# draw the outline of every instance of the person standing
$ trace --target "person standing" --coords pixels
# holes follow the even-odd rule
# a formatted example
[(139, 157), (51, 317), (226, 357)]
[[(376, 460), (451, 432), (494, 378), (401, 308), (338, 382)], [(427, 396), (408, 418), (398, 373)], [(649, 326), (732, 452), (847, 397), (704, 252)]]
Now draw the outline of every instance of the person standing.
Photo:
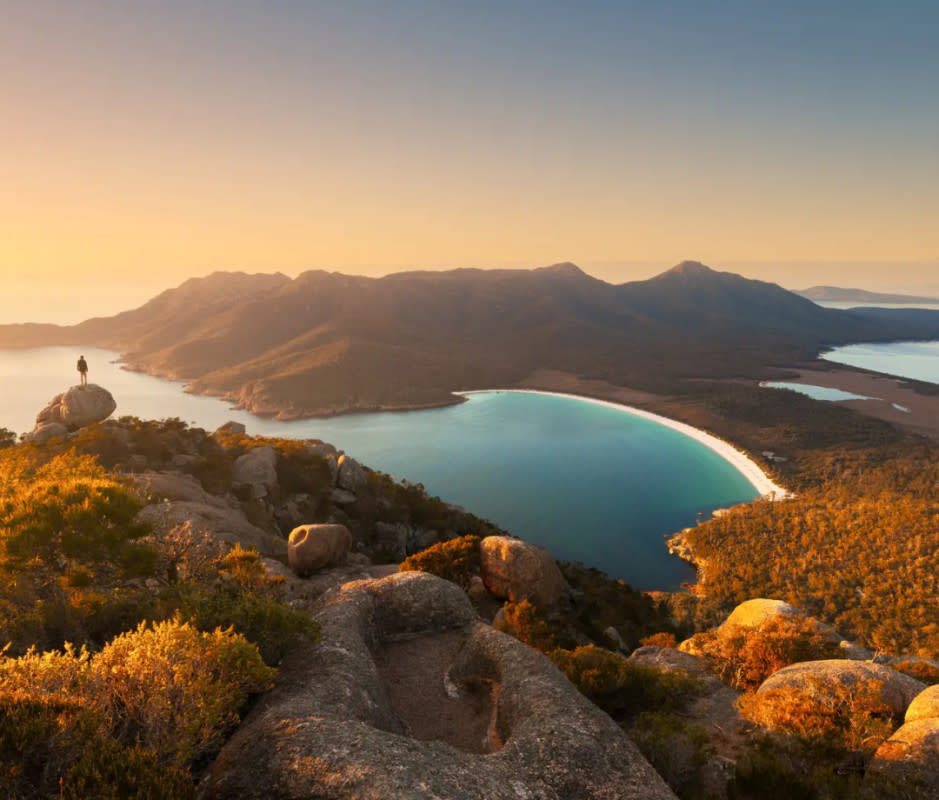
[(80, 385), (84, 386), (87, 385), (87, 381), (88, 365), (83, 355), (81, 355), (77, 363), (77, 369), (80, 374)]

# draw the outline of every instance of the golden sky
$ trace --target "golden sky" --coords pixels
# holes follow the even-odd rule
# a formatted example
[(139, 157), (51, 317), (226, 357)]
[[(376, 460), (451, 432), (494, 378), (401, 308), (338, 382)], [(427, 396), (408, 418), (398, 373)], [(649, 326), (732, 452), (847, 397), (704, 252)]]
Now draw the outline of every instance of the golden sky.
[(106, 285), (123, 297), (219, 269), (288, 272), (320, 267), (379, 275), (403, 267), (540, 265), (569, 259), (612, 281), (646, 277), (685, 258), (798, 287), (818, 283), (909, 289), (939, 282), (939, 56), (927, 37), (929, 5), (900, 16), (824, 15), (799, 2), (787, 16), (732, 9), (695, 20), (698, 4), (678, 2), (656, 11), (641, 3), (585, 2), (547, 13), (537, 4), (454, 4), (366, 2), (139, 4), (77, 1), (66, 4), (24, 3), (5, 10), (0, 40), (0, 276), (8, 296), (29, 285), (68, 295), (75, 282)]

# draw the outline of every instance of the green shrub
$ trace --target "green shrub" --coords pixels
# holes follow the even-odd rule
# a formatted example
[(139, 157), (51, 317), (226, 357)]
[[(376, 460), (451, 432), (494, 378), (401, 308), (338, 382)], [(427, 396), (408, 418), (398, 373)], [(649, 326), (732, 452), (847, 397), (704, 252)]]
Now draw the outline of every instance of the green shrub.
[(161, 764), (153, 753), (135, 746), (127, 747), (106, 736), (101, 716), (83, 699), (33, 691), (5, 691), (0, 691), (0, 795), (9, 798), (44, 798), (61, 797), (73, 800), (115, 800), (132, 797), (153, 800), (186, 800), (196, 795), (189, 773), (174, 767)]
[(645, 711), (678, 711), (701, 693), (701, 681), (683, 672), (667, 672), (631, 663), (623, 656), (592, 645), (588, 645), (571, 650), (558, 649), (549, 653), (549, 657), (581, 692), (600, 707), (614, 716), (633, 716)]
[(220, 745), (224, 733), (238, 721), (238, 712), (250, 693), (265, 691), (273, 685), (274, 670), (264, 665), (256, 648), (230, 629), (203, 633), (187, 623), (165, 622), (148, 626), (142, 623), (135, 631), (118, 636), (91, 660), (90, 691), (106, 722), (119, 738), (141, 744), (168, 762), (183, 766)]
[(673, 714), (657, 712), (644, 712), (637, 717), (630, 729), (630, 735), (642, 753), (673, 790), (684, 800), (706, 797), (703, 772), (710, 755), (708, 733), (702, 726), (690, 723)]
[(480, 545), (480, 538), (476, 536), (465, 536), (460, 538), (438, 543), (423, 551), (408, 557), (399, 567), (399, 571), (420, 571), (429, 572), (468, 589), (472, 577), (479, 574), (481, 564)]

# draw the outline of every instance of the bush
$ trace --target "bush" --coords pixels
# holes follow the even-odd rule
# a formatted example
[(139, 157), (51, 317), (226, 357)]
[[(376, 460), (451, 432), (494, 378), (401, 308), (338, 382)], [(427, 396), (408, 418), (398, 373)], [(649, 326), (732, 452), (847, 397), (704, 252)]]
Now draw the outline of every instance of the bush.
[(670, 649), (676, 649), (678, 644), (674, 634), (665, 632), (660, 632), (640, 639), (640, 645), (654, 647)]
[(724, 682), (738, 689), (745, 690), (758, 688), (770, 675), (788, 665), (800, 662), (836, 658), (840, 656), (839, 646), (820, 631), (815, 621), (800, 617), (775, 617), (756, 629), (734, 627), (698, 634), (693, 638), (714, 671)]
[(496, 629), (514, 636), (525, 644), (544, 653), (549, 653), (555, 649), (555, 636), (551, 628), (538, 614), (534, 606), (527, 599), (516, 603), (506, 602), (503, 607), (503, 615), (496, 625)]
[(480, 538), (476, 536), (466, 536), (438, 543), (423, 551), (408, 557), (399, 567), (399, 571), (420, 571), (429, 572), (459, 585), (465, 589), (468, 588), (472, 577), (479, 574), (481, 565)]
[(638, 716), (630, 730), (630, 735), (642, 753), (673, 790), (684, 800), (696, 797), (705, 797), (703, 771), (709, 758), (708, 734), (702, 726), (689, 723), (672, 714), (656, 712), (644, 712)]
[(614, 716), (633, 716), (645, 711), (679, 711), (701, 693), (701, 681), (680, 671), (667, 672), (631, 663), (624, 656), (590, 645), (571, 650), (559, 649), (549, 653), (549, 657), (581, 692), (601, 708)]
[(741, 714), (753, 723), (777, 732), (785, 733), (806, 741), (851, 752), (870, 755), (898, 726), (902, 720), (896, 717), (892, 708), (883, 701), (879, 684), (874, 680), (860, 682), (852, 687), (839, 684), (831, 685), (817, 678), (809, 678), (809, 687), (797, 688), (782, 688), (742, 695), (738, 701)]
[(42, 798), (60, 797), (78, 800), (89, 798), (108, 800), (131, 797), (152, 800), (184, 800), (196, 796), (192, 780), (185, 771), (159, 763), (155, 755), (138, 747), (126, 747), (105, 735), (102, 718), (82, 699), (25, 691), (0, 691), (0, 795), (10, 798)]
[[(112, 735), (126, 746), (141, 746), (154, 753), (162, 762), (182, 767), (218, 746), (227, 730), (238, 720), (238, 712), (249, 693), (263, 691), (271, 687), (275, 671), (264, 665), (255, 646), (229, 629), (202, 633), (187, 623), (172, 621), (149, 626), (142, 623), (136, 630), (116, 637), (95, 656), (68, 646), (63, 653), (28, 653), (20, 658), (0, 660), (0, 693), (13, 698), (32, 697), (43, 699), (58, 720), (66, 713), (77, 718), (79, 708), (93, 712), (100, 736)], [(50, 725), (47, 712), (38, 719)]]
[(202, 633), (187, 623), (165, 622), (149, 627), (142, 623), (135, 631), (117, 637), (91, 660), (91, 693), (106, 722), (119, 738), (136, 742), (155, 752), (162, 760), (182, 766), (219, 746), (226, 731), (238, 722), (238, 712), (250, 693), (265, 691), (273, 685), (274, 671), (264, 665), (256, 648), (231, 629)]
[(929, 685), (933, 685), (939, 683), (939, 667), (927, 660), (923, 659), (911, 659), (907, 658), (890, 664), (890, 667)]

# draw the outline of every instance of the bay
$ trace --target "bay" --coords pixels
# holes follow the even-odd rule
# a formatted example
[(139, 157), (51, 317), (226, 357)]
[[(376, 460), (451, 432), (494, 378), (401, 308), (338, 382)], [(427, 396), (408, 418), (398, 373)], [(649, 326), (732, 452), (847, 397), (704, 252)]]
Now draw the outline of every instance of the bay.
[(510, 393), (474, 394), (458, 406), (411, 412), (388, 412), (286, 422), (256, 417), (217, 399), (184, 393), (180, 384), (120, 369), (114, 353), (92, 348), (59, 347), (0, 352), (0, 378), (5, 388), (0, 404), (0, 426), (21, 432), (32, 428), (35, 415), (54, 395), (76, 382), (75, 361), (83, 353), (90, 364), (89, 381), (107, 387), (119, 404), (114, 416), (129, 415), (155, 419), (174, 417), (210, 430), (230, 419), (245, 423), (250, 434), (327, 440), (369, 466), (414, 483), (422, 483), (431, 492), (494, 522), (514, 534), (547, 548), (559, 559), (582, 561), (642, 589), (672, 590), (694, 577), (692, 568), (667, 552), (662, 537), (692, 524), (713, 510), (753, 499), (758, 491), (738, 470), (710, 449), (680, 432), (620, 410), (564, 397)]

